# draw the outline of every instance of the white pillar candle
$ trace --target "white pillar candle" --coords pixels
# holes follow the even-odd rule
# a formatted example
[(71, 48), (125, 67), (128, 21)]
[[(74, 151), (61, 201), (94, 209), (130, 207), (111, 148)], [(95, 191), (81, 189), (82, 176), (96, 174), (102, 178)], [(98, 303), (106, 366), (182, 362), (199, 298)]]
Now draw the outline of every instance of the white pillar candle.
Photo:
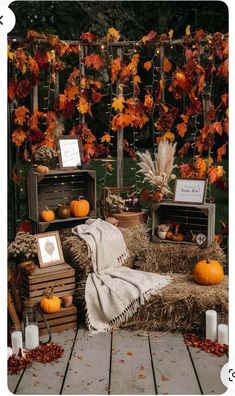
[(20, 348), (23, 353), (23, 345), (22, 332), (20, 331), (13, 331), (11, 334), (11, 341), (13, 353), (16, 355), (19, 355)]
[(219, 326), (218, 324), (218, 343), (220, 344), (224, 344), (228, 345), (229, 341), (227, 340), (229, 340), (228, 333), (228, 325), (224, 324), (220, 324)]
[(32, 349), (36, 348), (39, 344), (39, 330), (37, 325), (32, 324), (25, 327), (25, 345), (26, 349)]
[(212, 341), (216, 341), (217, 339), (217, 312), (214, 310), (207, 310), (206, 313), (206, 339), (208, 339)]

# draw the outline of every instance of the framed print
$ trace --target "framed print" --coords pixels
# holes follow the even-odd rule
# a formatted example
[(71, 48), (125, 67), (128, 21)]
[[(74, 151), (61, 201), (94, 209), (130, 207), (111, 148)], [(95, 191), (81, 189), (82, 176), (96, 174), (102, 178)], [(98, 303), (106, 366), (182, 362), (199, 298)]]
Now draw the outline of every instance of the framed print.
[(67, 170), (76, 169), (82, 165), (83, 154), (83, 150), (81, 138), (77, 137), (69, 136), (64, 136), (59, 138), (57, 142), (59, 157), (60, 169), (63, 170)]
[(57, 231), (53, 231), (51, 232), (36, 234), (35, 236), (37, 240), (38, 248), (38, 256), (39, 264), (40, 268), (42, 268), (55, 265), (64, 263), (64, 257), (60, 239), (59, 232)]
[(207, 183), (207, 179), (185, 179), (177, 178), (175, 184), (174, 201), (178, 202), (203, 204), (205, 200), (206, 194)]

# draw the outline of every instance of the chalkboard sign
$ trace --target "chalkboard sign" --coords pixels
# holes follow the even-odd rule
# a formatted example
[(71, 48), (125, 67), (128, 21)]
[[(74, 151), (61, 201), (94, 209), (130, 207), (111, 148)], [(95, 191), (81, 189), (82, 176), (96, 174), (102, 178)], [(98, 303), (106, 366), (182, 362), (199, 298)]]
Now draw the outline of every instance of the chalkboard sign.
[(67, 170), (76, 169), (80, 167), (82, 165), (83, 151), (81, 139), (78, 137), (66, 136), (62, 136), (64, 137), (59, 138), (57, 143), (58, 145), (59, 158), (60, 168), (62, 170)]
[(185, 179), (177, 178), (176, 181), (175, 186), (174, 201), (178, 202), (193, 203), (204, 203), (205, 198), (206, 194), (207, 180), (205, 179)]

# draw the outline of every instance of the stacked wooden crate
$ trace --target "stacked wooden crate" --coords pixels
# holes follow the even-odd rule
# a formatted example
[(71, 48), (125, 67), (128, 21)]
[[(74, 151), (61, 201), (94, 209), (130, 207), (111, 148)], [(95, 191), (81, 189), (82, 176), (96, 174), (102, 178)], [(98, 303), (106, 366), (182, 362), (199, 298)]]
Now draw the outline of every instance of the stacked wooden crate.
[[(90, 217), (96, 217), (96, 172), (89, 170), (74, 170), (70, 171), (62, 170), (51, 170), (47, 173), (44, 174), (36, 172), (34, 168), (29, 172), (28, 189), (29, 213), (29, 217), (33, 222), (35, 231), (38, 232), (50, 231), (73, 226), (79, 221), (83, 221)], [(55, 211), (58, 204), (69, 204), (72, 200), (80, 198), (78, 197), (82, 196), (89, 201), (90, 207), (90, 212), (87, 217), (83, 218), (70, 217), (66, 219), (60, 219), (56, 218), (50, 222), (42, 222), (40, 219), (40, 212), (47, 207)]]
[[(49, 290), (54, 286), (54, 294), (60, 297), (70, 294), (74, 295), (75, 287), (75, 270), (69, 265), (65, 263), (51, 267), (41, 268), (37, 267), (35, 271), (30, 275), (25, 272), (22, 273), (21, 280), (21, 285), (20, 289), (23, 300), (30, 302), (31, 305), (36, 305)], [(61, 308), (58, 312), (46, 315), (52, 332), (60, 331), (76, 327), (77, 325), (77, 308), (72, 304), (69, 308)], [(40, 334), (44, 334), (47, 332), (45, 324), (41, 318), (39, 318), (39, 322)]]

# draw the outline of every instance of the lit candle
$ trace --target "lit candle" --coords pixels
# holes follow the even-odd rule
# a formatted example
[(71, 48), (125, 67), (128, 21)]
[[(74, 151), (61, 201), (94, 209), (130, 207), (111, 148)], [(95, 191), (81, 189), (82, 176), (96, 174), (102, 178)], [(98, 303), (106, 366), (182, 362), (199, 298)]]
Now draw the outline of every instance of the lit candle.
[(206, 313), (206, 339), (208, 339), (212, 341), (216, 341), (217, 339), (217, 312), (214, 310), (207, 310)]
[(218, 324), (218, 343), (220, 344), (224, 344), (228, 345), (229, 341), (228, 340), (228, 325), (224, 324), (220, 324), (219, 326)]
[(19, 355), (20, 348), (23, 353), (23, 345), (22, 332), (20, 331), (13, 331), (11, 334), (11, 341), (13, 353), (16, 355)]
[(26, 349), (32, 349), (36, 348), (39, 344), (39, 330), (37, 325), (32, 324), (25, 327), (25, 345)]

